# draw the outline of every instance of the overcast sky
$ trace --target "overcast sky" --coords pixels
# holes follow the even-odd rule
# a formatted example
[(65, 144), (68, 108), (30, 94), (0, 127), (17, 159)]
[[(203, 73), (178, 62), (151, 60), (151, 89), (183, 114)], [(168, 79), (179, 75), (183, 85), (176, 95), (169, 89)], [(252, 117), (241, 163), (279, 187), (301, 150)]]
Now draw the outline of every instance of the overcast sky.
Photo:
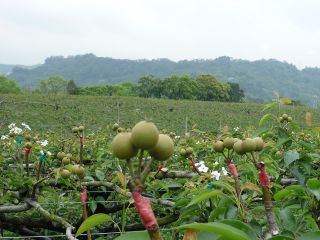
[(104, 57), (139, 59), (168, 58), (174, 60), (201, 58), (214, 58), (222, 56), (252, 60), (273, 58), (295, 64), (300, 68), (307, 66), (320, 66), (320, 1), (316, 0), (141, 0), (0, 0), (0, 63), (27, 64), (27, 65), (43, 63), (46, 57), (54, 55), (61, 55), (65, 56), (89, 53)]

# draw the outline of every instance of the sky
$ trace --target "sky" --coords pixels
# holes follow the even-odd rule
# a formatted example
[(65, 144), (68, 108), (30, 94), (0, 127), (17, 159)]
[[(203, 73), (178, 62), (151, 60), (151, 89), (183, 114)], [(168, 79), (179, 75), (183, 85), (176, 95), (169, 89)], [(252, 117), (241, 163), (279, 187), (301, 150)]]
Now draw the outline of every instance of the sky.
[(145, 59), (168, 58), (174, 61), (188, 59), (212, 59), (222, 56), (229, 56), (236, 59), (256, 60), (261, 59), (276, 59), (294, 64), (299, 68), (320, 66), (320, 1), (315, 0), (140, 0), (0, 0), (0, 64), (18, 64), (31, 65), (43, 63), (46, 57), (59, 55), (66, 56), (92, 53), (98, 56), (126, 59)]

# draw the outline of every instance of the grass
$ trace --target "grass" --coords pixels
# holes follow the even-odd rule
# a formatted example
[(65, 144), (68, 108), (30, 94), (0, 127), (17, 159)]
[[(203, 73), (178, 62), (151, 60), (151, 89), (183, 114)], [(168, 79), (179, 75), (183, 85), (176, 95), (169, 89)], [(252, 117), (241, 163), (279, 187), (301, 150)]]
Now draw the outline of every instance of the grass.
[[(72, 126), (80, 125), (84, 125), (90, 130), (96, 130), (104, 128), (118, 121), (118, 104), (119, 106), (119, 113), (120, 125), (124, 127), (132, 127), (134, 123), (146, 117), (153, 120), (160, 127), (180, 134), (184, 132), (186, 119), (188, 119), (188, 128), (195, 126), (199, 129), (205, 131), (214, 131), (226, 125), (233, 127), (247, 128), (251, 126), (257, 126), (261, 117), (266, 113), (261, 111), (265, 105), (252, 103), (235, 103), (207, 102), (182, 100), (149, 99), (133, 97), (114, 97), (92, 96), (59, 96), (57, 103), (60, 108), (56, 109), (51, 99), (47, 96), (23, 94), (25, 95), (0, 95), (0, 133), (7, 133), (6, 126), (12, 122), (19, 123), (24, 122), (28, 124), (35, 130), (43, 131), (50, 130), (62, 133), (71, 129)], [(289, 114), (303, 127), (305, 126), (304, 119), (305, 114), (308, 110), (313, 113), (313, 119), (315, 123), (319, 122), (320, 114), (320, 110), (299, 106), (281, 106), (281, 112)]]

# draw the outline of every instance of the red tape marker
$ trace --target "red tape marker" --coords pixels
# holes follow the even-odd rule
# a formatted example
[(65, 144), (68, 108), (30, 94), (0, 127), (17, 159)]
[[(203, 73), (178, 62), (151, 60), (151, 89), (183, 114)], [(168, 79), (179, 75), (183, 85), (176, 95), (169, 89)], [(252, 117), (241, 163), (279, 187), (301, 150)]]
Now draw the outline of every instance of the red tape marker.
[(198, 169), (197, 168), (195, 164), (195, 161), (193, 160), (191, 160), (191, 165), (194, 169)]
[(83, 137), (80, 137), (80, 145), (83, 145)]
[(85, 205), (87, 201), (87, 192), (84, 188), (84, 190), (82, 190), (81, 195), (81, 201), (83, 205)]
[(237, 178), (239, 177), (237, 170), (235, 166), (235, 165), (230, 162), (228, 163), (227, 164), (229, 169), (232, 175)]
[(270, 185), (270, 183), (267, 171), (266, 170), (266, 166), (262, 166), (260, 170), (259, 175), (260, 183), (262, 187), (269, 187)]
[(25, 155), (29, 155), (30, 153), (30, 149), (26, 148), (25, 151)]
[(157, 221), (156, 219), (149, 200), (143, 197), (140, 192), (134, 191), (133, 193), (132, 191), (132, 196), (135, 202), (135, 206), (146, 229), (149, 229), (154, 228), (158, 226)]

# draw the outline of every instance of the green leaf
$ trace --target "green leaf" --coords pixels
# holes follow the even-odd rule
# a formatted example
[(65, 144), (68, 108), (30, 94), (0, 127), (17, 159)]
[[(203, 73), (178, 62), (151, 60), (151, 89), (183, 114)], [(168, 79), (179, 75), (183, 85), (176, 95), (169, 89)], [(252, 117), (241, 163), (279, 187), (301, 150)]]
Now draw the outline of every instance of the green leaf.
[(292, 238), (287, 236), (281, 235), (277, 236), (275, 236), (271, 238), (268, 239), (270, 240), (295, 240)]
[(200, 194), (191, 200), (191, 201), (187, 206), (187, 207), (190, 206), (197, 204), (202, 201), (208, 200), (209, 199), (213, 197), (221, 194), (222, 192), (218, 190), (212, 190), (208, 192), (203, 193), (205, 194)]
[(93, 200), (92, 199), (89, 203), (89, 207), (92, 213), (93, 212), (94, 213), (97, 207), (97, 203)]
[(269, 109), (278, 105), (278, 102), (274, 102), (266, 104), (262, 111), (263, 112)]
[(103, 223), (112, 221), (112, 219), (109, 215), (101, 213), (97, 214), (95, 214), (87, 218), (81, 225), (77, 231), (76, 235), (75, 235), (76, 237), (83, 233), (84, 232), (98, 225), (103, 224)]
[(269, 114), (265, 114), (260, 120), (259, 123), (259, 127), (262, 127), (266, 122), (267, 121), (272, 118), (272, 114), (268, 113)]
[(123, 234), (113, 240), (148, 240), (150, 239), (148, 233), (146, 231), (140, 232), (136, 231), (138, 232), (132, 232)]
[(286, 137), (284, 138), (279, 139), (277, 143), (276, 143), (274, 147), (277, 148), (281, 147), (282, 145), (292, 140), (290, 139), (292, 138)]
[(219, 240), (220, 236), (214, 233), (205, 232), (201, 231), (202, 232), (198, 232), (197, 235), (197, 240)]
[(261, 128), (257, 130), (251, 134), (252, 137), (256, 137), (260, 136), (265, 133), (269, 131), (270, 129), (267, 127), (263, 127), (265, 128)]
[(229, 225), (238, 229), (244, 232), (249, 236), (251, 240), (256, 240), (257, 238), (256, 232), (250, 227), (251, 226), (242, 222), (242, 221), (230, 219), (226, 219), (218, 222)]
[(290, 168), (290, 171), (291, 173), (294, 177), (295, 178), (297, 179), (300, 185), (304, 185), (305, 183), (305, 175), (303, 171), (296, 165), (292, 165), (294, 166)]
[(287, 151), (284, 155), (284, 163), (285, 167), (287, 167), (293, 162), (299, 159), (300, 158), (299, 153), (295, 150), (291, 150)]
[(211, 184), (214, 186), (222, 188), (226, 190), (231, 193), (235, 193), (235, 188), (229, 184), (221, 182), (212, 182)]
[(297, 239), (299, 240), (319, 240), (320, 238), (320, 231), (315, 231), (317, 232), (312, 232), (306, 233), (302, 235)]
[(218, 234), (222, 236), (224, 240), (250, 240), (250, 237), (244, 232), (238, 229), (226, 224), (215, 222), (213, 223), (197, 223), (187, 224), (177, 227), (177, 229), (194, 229)]
[(95, 170), (96, 177), (101, 181), (103, 181), (105, 178), (105, 173), (97, 169), (98, 170)]
[(304, 188), (302, 186), (298, 185), (292, 185), (282, 190), (277, 192), (274, 196), (274, 198), (277, 202), (278, 201), (285, 198), (296, 196), (304, 196)]
[(318, 201), (320, 201), (320, 180), (316, 179), (309, 179), (306, 184), (307, 187), (310, 192), (315, 196)]

